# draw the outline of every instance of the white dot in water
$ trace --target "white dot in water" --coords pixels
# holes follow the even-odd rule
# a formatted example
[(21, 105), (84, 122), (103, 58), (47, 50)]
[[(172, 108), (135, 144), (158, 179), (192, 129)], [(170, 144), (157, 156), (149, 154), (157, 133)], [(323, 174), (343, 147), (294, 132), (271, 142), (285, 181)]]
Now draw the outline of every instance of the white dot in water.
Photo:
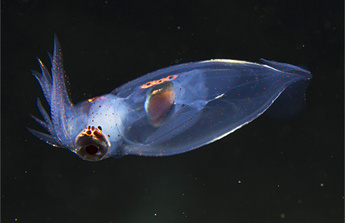
[(324, 183), (321, 183), (320, 186), (323, 187), (324, 187)]
[(282, 212), (280, 216), (283, 220), (285, 218), (285, 214), (283, 213)]
[(157, 215), (157, 213), (154, 213), (155, 218)]
[(239, 180), (238, 183), (239, 184), (243, 183)]

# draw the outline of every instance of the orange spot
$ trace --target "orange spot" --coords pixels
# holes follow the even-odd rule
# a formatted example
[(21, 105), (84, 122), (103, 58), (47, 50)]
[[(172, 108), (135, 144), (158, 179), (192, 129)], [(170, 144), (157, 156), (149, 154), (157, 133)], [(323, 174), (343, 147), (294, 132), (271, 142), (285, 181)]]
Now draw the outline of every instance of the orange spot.
[(91, 102), (104, 98), (104, 96), (99, 96), (101, 97), (96, 97), (86, 100), (89, 102)]
[(162, 78), (158, 80), (153, 80), (146, 83), (141, 86), (140, 88), (145, 89), (153, 86), (156, 85), (160, 84), (164, 82), (173, 80), (177, 78), (179, 76), (177, 75), (170, 75), (170, 76)]

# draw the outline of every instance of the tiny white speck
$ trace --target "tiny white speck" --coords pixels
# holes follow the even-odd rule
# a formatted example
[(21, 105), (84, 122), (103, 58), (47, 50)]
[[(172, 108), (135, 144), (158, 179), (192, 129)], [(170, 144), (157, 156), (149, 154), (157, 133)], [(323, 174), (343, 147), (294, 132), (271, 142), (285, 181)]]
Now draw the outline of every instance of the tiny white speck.
[(282, 212), (280, 216), (283, 220), (284, 219), (286, 215), (283, 213)]
[(324, 183), (321, 183), (320, 186), (323, 187), (324, 185)]
[(155, 212), (154, 214), (155, 218), (157, 215)]
[(239, 184), (243, 183), (239, 180), (238, 183)]

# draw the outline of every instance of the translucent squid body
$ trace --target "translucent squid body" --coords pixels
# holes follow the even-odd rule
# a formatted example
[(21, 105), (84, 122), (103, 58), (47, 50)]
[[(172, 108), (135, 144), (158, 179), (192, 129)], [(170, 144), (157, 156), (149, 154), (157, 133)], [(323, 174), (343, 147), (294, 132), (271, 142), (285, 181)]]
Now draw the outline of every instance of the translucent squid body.
[(38, 108), (44, 120), (32, 117), (47, 130), (48, 134), (29, 129), (32, 134), (51, 145), (71, 150), (83, 159), (91, 161), (96, 161), (111, 157), (120, 157), (125, 155), (156, 156), (165, 156), (183, 153), (213, 142), (222, 138), (250, 122), (266, 111), (279, 96), (284, 98), (282, 105), (286, 105), (283, 110), (290, 108), (296, 96), (293, 92), (303, 94), (312, 76), (309, 71), (292, 65), (260, 59), (261, 64), (235, 60), (211, 60), (181, 64), (161, 69), (138, 78), (125, 84), (108, 94), (90, 99), (75, 105), (71, 101), (66, 91), (61, 49), (59, 43), (55, 37), (54, 44), (54, 50), (51, 60), (51, 74), (39, 59), (41, 73), (32, 71), (41, 86), (45, 97), (50, 107), (50, 115), (45, 111), (39, 99), (37, 99)]

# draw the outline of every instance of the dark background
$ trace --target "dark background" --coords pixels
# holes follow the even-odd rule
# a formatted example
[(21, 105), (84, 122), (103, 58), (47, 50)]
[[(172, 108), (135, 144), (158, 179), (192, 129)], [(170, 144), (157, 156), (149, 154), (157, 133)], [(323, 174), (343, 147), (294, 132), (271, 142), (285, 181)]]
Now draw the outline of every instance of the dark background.
[[(344, 171), (343, 167), (344, 153), (344, 108), (343, 1), (316, 0), (312, 1), (287, 0), (283, 1), (218, 1), (210, 0), (188, 1), (109, 1), (6, 1), (2, 2), (1, 79), (1, 116), (2, 120), (1, 149), (1, 222), (204, 222), (343, 222), (344, 204)], [(50, 65), (46, 51), (52, 51), (54, 32), (58, 35), (64, 55), (64, 63), (71, 85), (72, 102), (77, 102), (112, 91), (115, 87), (151, 71), (178, 63), (215, 58), (238, 59), (255, 62), (262, 58), (289, 63), (309, 69), (314, 75), (307, 93), (307, 110), (297, 118), (286, 122), (275, 122), (264, 115), (224, 139), (185, 154), (160, 158), (148, 158), (129, 156), (94, 163), (83, 161), (67, 150), (53, 148), (28, 133), (25, 127), (40, 128), (28, 114), (40, 115), (36, 106), (36, 97), (44, 98), (39, 85), (30, 73), (30, 69), (39, 70), (35, 56), (41, 58), (45, 64)]]

